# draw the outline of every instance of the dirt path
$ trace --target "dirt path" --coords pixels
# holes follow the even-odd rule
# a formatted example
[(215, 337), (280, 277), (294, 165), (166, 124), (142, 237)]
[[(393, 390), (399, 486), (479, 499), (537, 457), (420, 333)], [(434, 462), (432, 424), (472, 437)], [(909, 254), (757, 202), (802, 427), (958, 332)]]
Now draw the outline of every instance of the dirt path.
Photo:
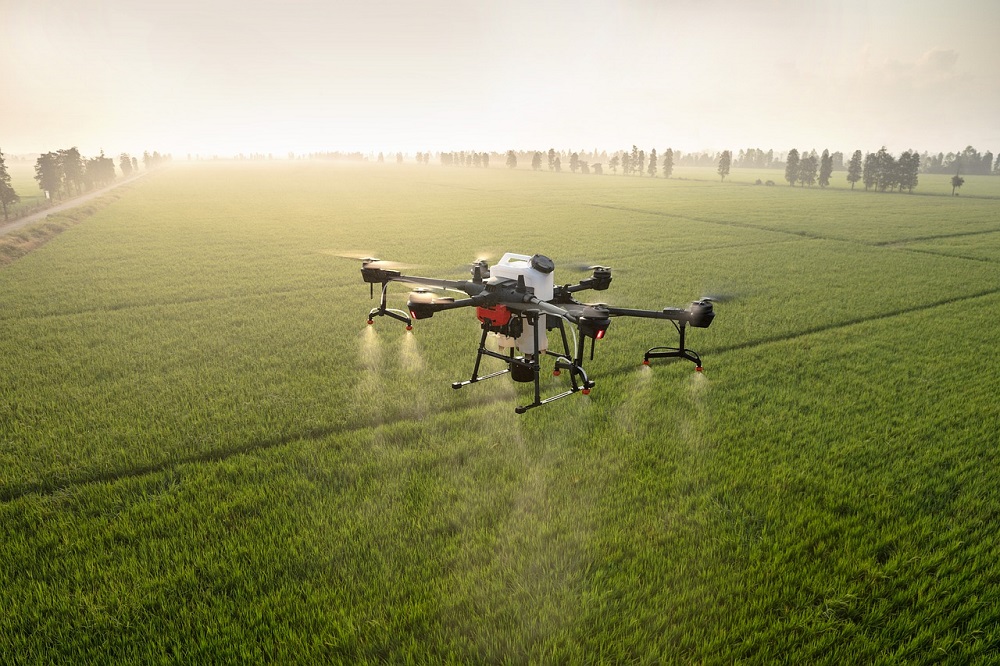
[(51, 214), (57, 213), (77, 206), (127, 183), (131, 183), (144, 176), (148, 172), (143, 172), (135, 176), (117, 182), (102, 189), (93, 191), (43, 210), (5, 224), (0, 221), (0, 237), (26, 226), (39, 221)]

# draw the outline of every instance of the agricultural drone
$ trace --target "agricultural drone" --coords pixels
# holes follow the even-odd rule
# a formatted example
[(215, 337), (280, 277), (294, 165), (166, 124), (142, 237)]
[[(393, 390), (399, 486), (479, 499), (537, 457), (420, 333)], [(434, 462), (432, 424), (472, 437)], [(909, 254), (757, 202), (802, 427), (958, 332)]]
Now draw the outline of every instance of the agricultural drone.
[[(585, 341), (591, 339), (590, 357), (592, 361), (596, 341), (603, 339), (613, 317), (635, 317), (671, 320), (680, 336), (677, 347), (652, 347), (645, 352), (643, 364), (648, 365), (653, 358), (681, 358), (693, 362), (698, 372), (702, 370), (699, 354), (685, 346), (685, 327), (708, 328), (715, 315), (711, 298), (705, 297), (691, 303), (689, 307), (657, 310), (632, 309), (578, 302), (573, 295), (585, 290), (605, 291), (612, 281), (611, 268), (604, 266), (590, 266), (593, 275), (576, 283), (559, 286), (554, 284), (554, 261), (543, 255), (528, 256), (508, 252), (492, 267), (482, 258), (471, 265), (472, 280), (442, 279), (404, 275), (398, 265), (371, 257), (362, 258), (361, 274), (374, 299), (374, 285), (382, 285), (379, 306), (370, 310), (366, 323), (372, 325), (376, 317), (386, 316), (404, 323), (412, 331), (412, 320), (429, 319), (437, 312), (467, 307), (475, 308), (482, 330), (471, 378), (452, 383), (454, 389), (509, 373), (515, 382), (534, 383), (534, 401), (514, 409), (519, 414), (577, 392), (588, 394), (595, 385), (583, 368)], [(541, 361), (545, 356), (554, 357), (554, 376), (568, 370), (570, 388), (542, 399), (540, 383)], [(407, 300), (407, 312), (388, 308), (386, 300), (388, 285), (393, 282), (415, 285)], [(506, 363), (505, 369), (480, 376), (482, 357), (496, 358)], [(562, 343), (562, 353), (549, 349), (548, 331), (557, 331)], [(431, 289), (464, 293), (467, 297), (458, 299), (435, 294)], [(489, 334), (495, 335), (497, 351), (486, 347)]]

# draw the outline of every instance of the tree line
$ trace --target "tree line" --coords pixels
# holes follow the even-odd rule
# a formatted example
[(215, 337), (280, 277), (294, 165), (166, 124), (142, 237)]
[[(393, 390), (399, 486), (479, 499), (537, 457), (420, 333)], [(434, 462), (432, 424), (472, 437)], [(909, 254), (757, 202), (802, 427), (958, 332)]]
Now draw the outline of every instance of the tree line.
[[(113, 182), (117, 177), (114, 159), (104, 155), (103, 151), (97, 156), (86, 159), (75, 146), (70, 148), (47, 152), (38, 156), (34, 167), (35, 173), (34, 177), (47, 199), (52, 200), (74, 196), (93, 189), (103, 187)], [(14, 191), (2, 151), (0, 151), (0, 199), (5, 221), (9, 219), (9, 208), (20, 201), (20, 196)], [(118, 156), (118, 167), (126, 178), (139, 171), (139, 160), (125, 152)], [(152, 153), (145, 151), (142, 159), (144, 167), (149, 170), (162, 165), (172, 159), (170, 155), (161, 155), (157, 150)]]

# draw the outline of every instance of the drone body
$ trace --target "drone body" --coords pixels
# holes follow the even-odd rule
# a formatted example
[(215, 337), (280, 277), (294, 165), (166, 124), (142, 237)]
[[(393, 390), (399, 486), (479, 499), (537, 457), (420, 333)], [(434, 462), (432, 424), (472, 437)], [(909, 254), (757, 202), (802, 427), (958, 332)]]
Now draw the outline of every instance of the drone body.
[[(367, 324), (373, 324), (376, 316), (386, 316), (405, 323), (407, 330), (412, 329), (412, 321), (429, 318), (443, 310), (474, 306), (482, 331), (471, 379), (451, 384), (455, 389), (509, 373), (514, 381), (534, 383), (534, 401), (515, 408), (518, 414), (577, 392), (588, 394), (595, 384), (583, 369), (585, 339), (591, 338), (591, 360), (596, 340), (603, 339), (613, 317), (635, 317), (671, 320), (680, 336), (678, 347), (653, 347), (646, 351), (643, 362), (647, 366), (651, 358), (683, 358), (695, 363), (697, 372), (702, 370), (701, 360), (697, 353), (685, 347), (686, 325), (707, 329), (715, 315), (711, 299), (702, 298), (684, 309), (641, 310), (578, 302), (573, 295), (584, 290), (607, 290), (612, 280), (610, 267), (593, 266), (591, 276), (576, 283), (558, 286), (554, 282), (554, 262), (543, 254), (530, 256), (508, 253), (493, 267), (481, 259), (472, 265), (472, 280), (457, 280), (407, 276), (375, 258), (362, 259), (361, 277), (370, 285), (373, 297), (375, 284), (381, 284), (380, 305), (369, 312)], [(569, 371), (569, 387), (561, 392), (542, 399), (540, 387), (541, 360), (547, 357), (554, 357), (553, 375), (559, 376), (563, 370)], [(386, 292), (391, 281), (419, 285), (408, 297), (408, 313), (386, 307)], [(483, 356), (505, 361), (505, 369), (485, 375), (478, 374)], [(428, 288), (454, 291), (467, 295), (460, 299), (436, 296)], [(562, 352), (549, 349), (549, 331), (560, 337)], [(496, 335), (498, 351), (487, 348), (489, 334)]]

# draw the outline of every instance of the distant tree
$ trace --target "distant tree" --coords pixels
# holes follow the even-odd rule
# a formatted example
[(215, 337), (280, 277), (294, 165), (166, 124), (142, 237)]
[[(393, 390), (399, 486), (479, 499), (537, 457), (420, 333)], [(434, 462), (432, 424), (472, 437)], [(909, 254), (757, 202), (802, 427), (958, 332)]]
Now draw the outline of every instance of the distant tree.
[(627, 173), (632, 174), (637, 168), (642, 169), (639, 165), (639, 152), (636, 145), (633, 145), (629, 161), (629, 168)]
[(554, 168), (557, 173), (562, 171), (561, 170), (561, 158), (557, 155), (554, 162)]
[(11, 184), (11, 178), (8, 171), (2, 151), (0, 151), (0, 205), (2, 205), (5, 221), (8, 220), (8, 207), (20, 201), (20, 197), (16, 193)]
[(602, 164), (600, 163), (594, 163), (592, 166), (595, 175), (603, 175), (603, 171)]
[(674, 166), (674, 154), (672, 148), (667, 148), (664, 154), (663, 161), (663, 178), (671, 178)]
[(794, 185), (797, 182), (799, 174), (799, 163), (800, 161), (799, 152), (794, 148), (789, 151), (786, 160), (785, 179), (790, 185)]
[(897, 178), (900, 191), (905, 189), (910, 193), (912, 193), (913, 188), (917, 186), (920, 163), (920, 155), (915, 151), (907, 151), (901, 154), (897, 164)]
[(726, 176), (729, 175), (732, 159), (731, 151), (727, 150), (722, 152), (717, 169), (723, 183)]
[(630, 175), (632, 171), (632, 166), (633, 162), (630, 154), (626, 152), (623, 152), (622, 157), (622, 165), (623, 175)]
[(644, 175), (645, 169), (646, 156), (644, 151), (640, 150), (638, 154), (638, 162), (634, 165), (640, 176)]
[(113, 182), (115, 178), (115, 167), (112, 159), (105, 156), (102, 151), (98, 157), (86, 159), (83, 180), (86, 188), (90, 189), (96, 186), (101, 187)]
[(488, 152), (483, 152), (481, 158), (481, 163), (483, 168), (488, 168), (490, 164), (490, 156)]
[(517, 154), (512, 150), (508, 150), (506, 157), (506, 166), (511, 169), (515, 169), (517, 166)]
[(960, 188), (964, 183), (964, 178), (957, 174), (951, 178), (952, 189), (952, 193), (954, 197), (956, 194), (956, 189)]
[(547, 155), (548, 161), (548, 167), (550, 171), (553, 171), (555, 167), (556, 154), (553, 148), (550, 148)]
[(79, 151), (75, 146), (74, 148), (58, 150), (58, 154), (66, 193), (69, 194), (71, 186), (79, 195), (84, 182), (84, 161)]
[(402, 164), (403, 162), (403, 155), (401, 152), (397, 152), (396, 156), (396, 160), (397, 164)]
[(531, 165), (532, 170), (540, 170), (542, 162), (542, 153), (537, 151), (533, 155)]
[(988, 151), (983, 155), (982, 162), (982, 167), (981, 171), (984, 175), (988, 175), (992, 173), (993, 169), (993, 159), (994, 157), (992, 151)]
[(657, 173), (658, 168), (656, 148), (650, 150), (647, 172), (650, 176), (655, 178)]
[(820, 186), (823, 188), (827, 187), (829, 184), (833, 169), (833, 159), (830, 154), (829, 150), (825, 149), (822, 154), (819, 169), (819, 176), (818, 181)]
[(380, 163), (384, 163), (384, 156), (382, 152), (379, 152), (377, 158), (377, 162)]
[(574, 174), (580, 167), (580, 162), (578, 153), (573, 152), (570, 157), (570, 161), (569, 165), (571, 170)]
[(803, 186), (808, 185), (811, 187), (816, 181), (817, 177), (818, 163), (817, 157), (814, 152), (801, 158), (799, 162), (799, 172), (798, 179)]
[(853, 154), (847, 168), (847, 179), (851, 184), (852, 191), (854, 189), (855, 183), (861, 179), (862, 173), (862, 153), (860, 150), (856, 150)]
[(38, 181), (40, 189), (44, 192), (48, 198), (56, 198), (58, 195), (62, 186), (62, 170), (58, 153), (49, 152), (39, 156), (35, 165), (35, 180)]
[(581, 171), (581, 174), (586, 175), (590, 175), (590, 168), (588, 162), (581, 160), (579, 163), (579, 167)]
[(619, 165), (621, 161), (620, 157), (617, 153), (611, 157), (608, 164), (610, 169), (617, 175), (617, 170)]
[(132, 174), (132, 163), (131, 158), (127, 153), (122, 153), (119, 157), (119, 167), (121, 170), (124, 177), (127, 178)]
[(864, 160), (862, 175), (862, 181), (867, 191), (875, 186), (877, 182), (877, 157), (875, 153), (867, 153)]
[[(139, 168), (138, 167), (138, 158), (134, 156), (131, 159), (132, 168), (132, 172), (134, 173), (138, 173)], [(425, 161), (426, 163), (426, 159), (425, 157)]]
[(993, 166), (993, 173), (996, 174), (1000, 174), (1000, 154), (998, 154), (996, 158), (996, 160)]
[(897, 181), (896, 166), (896, 160), (887, 150), (885, 146), (882, 146), (876, 155), (876, 161), (875, 165), (876, 169), (876, 187), (883, 192), (887, 189), (894, 189)]

